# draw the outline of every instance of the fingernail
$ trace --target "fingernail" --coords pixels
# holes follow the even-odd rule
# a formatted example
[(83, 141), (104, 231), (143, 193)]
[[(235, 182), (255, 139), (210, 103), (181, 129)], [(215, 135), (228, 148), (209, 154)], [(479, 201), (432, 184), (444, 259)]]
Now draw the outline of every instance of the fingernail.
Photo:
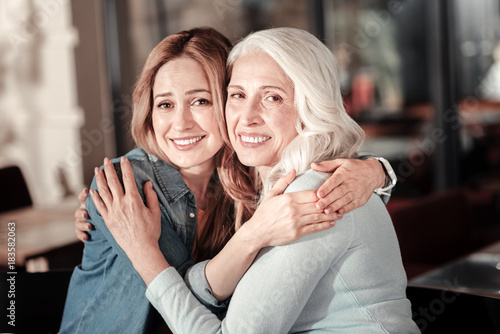
[(334, 226), (336, 223), (336, 221), (332, 221), (331, 220), (330, 225)]
[(94, 172), (96, 176), (97, 176), (100, 170), (98, 167), (95, 167)]
[(123, 163), (127, 160), (126, 159), (123, 155), (120, 159), (120, 162)]
[(105, 165), (109, 163), (110, 161), (106, 156), (104, 159), (104, 163)]

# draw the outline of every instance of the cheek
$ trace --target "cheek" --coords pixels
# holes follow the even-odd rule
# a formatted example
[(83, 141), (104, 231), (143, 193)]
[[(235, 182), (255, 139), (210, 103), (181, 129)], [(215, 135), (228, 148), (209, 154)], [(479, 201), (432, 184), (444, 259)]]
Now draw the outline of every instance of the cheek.
[(234, 112), (232, 112), (230, 108), (226, 108), (226, 126), (230, 137), (234, 136), (233, 135), (233, 131), (230, 131), (235, 128), (236, 124), (236, 117)]

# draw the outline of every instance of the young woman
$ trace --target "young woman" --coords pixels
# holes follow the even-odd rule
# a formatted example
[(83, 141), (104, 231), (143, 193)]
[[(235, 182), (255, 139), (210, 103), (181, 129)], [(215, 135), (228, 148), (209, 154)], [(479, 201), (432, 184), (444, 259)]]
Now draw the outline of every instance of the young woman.
[[(145, 206), (138, 202), (137, 211), (126, 216), (120, 202), (138, 197), (128, 160), (123, 159), (125, 194), (111, 166), (105, 168), (108, 185), (101, 173), (98, 178), (99, 192), (108, 193), (108, 186), (116, 197), (106, 196), (101, 199), (94, 189), (91, 195), (114, 236), (148, 286), (146, 295), (175, 333), (285, 333), (289, 332), (394, 333), (419, 333), (418, 328), (411, 318), (410, 304), (405, 295), (406, 279), (394, 230), (389, 216), (380, 198), (373, 194), (367, 204), (345, 215), (334, 228), (307, 235), (292, 243), (262, 249), (248, 270), (232, 270), (230, 281), (239, 280), (232, 296), (226, 317), (221, 321), (196, 299), (177, 272), (162, 255), (157, 246), (160, 219), (153, 194)], [(255, 218), (277, 191), (287, 185), (280, 177), (295, 169), (300, 175), (285, 189), (288, 195), (301, 191), (318, 189), (330, 175), (309, 170), (310, 163), (335, 158), (353, 158), (363, 139), (363, 132), (344, 110), (340, 94), (337, 67), (332, 54), (320, 41), (305, 31), (289, 28), (277, 28), (251, 34), (233, 49), (228, 60), (230, 77), (226, 110), (227, 134), (240, 162), (252, 169), (240, 168), (233, 152), (226, 151), (219, 177), (236, 203), (236, 224), (244, 223), (245, 212), (252, 212), (258, 197), (263, 199), (255, 211)], [(198, 263), (188, 273), (188, 283), (195, 268), (204, 266), (209, 288), (214, 289), (210, 279), (212, 263), (218, 263), (219, 270), (224, 270), (222, 263), (229, 267), (240, 257), (238, 246), (230, 241), (218, 255), (207, 263)], [(252, 218), (242, 225), (238, 231), (251, 230)]]
[[(148, 203), (158, 194), (158, 204), (152, 209), (161, 222), (161, 234), (155, 242), (162, 257), (182, 275), (197, 261), (210, 258), (217, 254), (228, 241), (241, 246), (252, 243), (256, 248), (290, 242), (305, 234), (331, 227), (336, 213), (327, 214), (317, 207), (318, 200), (315, 191), (292, 195), (269, 196), (272, 210), (251, 216), (252, 212), (246, 211), (238, 217), (249, 222), (235, 234), (234, 200), (226, 194), (219, 180), (222, 158), (226, 151), (232, 151), (225, 143), (223, 131), (223, 107), (225, 84), (225, 65), (230, 43), (225, 37), (212, 29), (194, 29), (170, 36), (157, 45), (148, 58), (134, 90), (132, 134), (139, 148), (127, 153), (124, 159), (129, 162), (135, 178), (124, 180), (135, 185), (136, 191), (134, 201), (120, 203), (125, 219), (140, 211), (143, 199)], [(154, 328), (158, 319), (144, 295), (146, 286), (133, 269), (132, 264), (105, 224), (104, 211), (98, 210), (93, 200), (87, 200), (86, 207), (95, 230), (89, 231), (90, 238), (85, 245), (82, 264), (75, 269), (70, 284), (60, 333), (107, 333), (111, 332), (144, 333)], [(222, 299), (234, 289), (235, 282), (207, 272), (207, 280), (216, 287), (216, 293)], [(100, 191), (102, 198), (118, 200), (123, 193), (116, 192), (119, 179), (108, 178), (113, 192)], [(116, 169), (121, 173), (119, 166), (106, 159), (103, 166), (107, 171)], [(280, 225), (270, 223), (267, 217), (282, 217)], [(103, 181), (103, 172), (96, 168), (96, 182)], [(253, 260), (249, 257), (244, 262), (237, 264), (241, 270)], [(144, 213), (143, 219), (148, 220), (151, 214)], [(150, 255), (146, 254), (140, 261), (147, 261)], [(207, 284), (203, 275), (199, 284)], [(140, 230), (126, 232), (133, 236)], [(95, 179), (91, 188), (97, 188)], [(146, 249), (149, 245), (137, 245)], [(259, 249), (253, 249), (253, 257)], [(198, 279), (192, 279), (194, 285)]]

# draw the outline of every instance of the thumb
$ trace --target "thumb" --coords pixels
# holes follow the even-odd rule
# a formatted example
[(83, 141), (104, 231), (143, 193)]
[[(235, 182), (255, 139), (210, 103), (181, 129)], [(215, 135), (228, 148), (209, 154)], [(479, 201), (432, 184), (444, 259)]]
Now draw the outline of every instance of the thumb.
[(311, 166), (312, 169), (321, 172), (333, 172), (337, 169), (344, 163), (345, 159), (337, 159), (333, 160), (325, 161), (317, 163), (312, 163)]
[(287, 174), (279, 179), (278, 180), (273, 186), (269, 193), (275, 196), (276, 195), (282, 194), (285, 190), (294, 180), (296, 175), (296, 171), (293, 169)]
[(159, 208), (158, 199), (156, 192), (153, 190), (152, 183), (153, 182), (149, 181), (144, 185), (144, 192), (146, 199), (146, 205), (149, 209), (150, 211), (154, 213), (160, 210)]

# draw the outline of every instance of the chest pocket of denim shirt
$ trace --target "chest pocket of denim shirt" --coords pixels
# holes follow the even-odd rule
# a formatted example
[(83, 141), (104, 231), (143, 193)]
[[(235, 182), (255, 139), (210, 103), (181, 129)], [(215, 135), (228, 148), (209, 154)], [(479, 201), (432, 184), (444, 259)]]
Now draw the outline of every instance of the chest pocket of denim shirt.
[(160, 206), (162, 214), (162, 230), (159, 242), (159, 247), (169, 264), (178, 269), (180, 268), (190, 260), (191, 256), (192, 246), (188, 245), (190, 239), (188, 237), (186, 230), (186, 215), (179, 215), (179, 208), (174, 206), (174, 209), (172, 206), (166, 207), (160, 203)]

